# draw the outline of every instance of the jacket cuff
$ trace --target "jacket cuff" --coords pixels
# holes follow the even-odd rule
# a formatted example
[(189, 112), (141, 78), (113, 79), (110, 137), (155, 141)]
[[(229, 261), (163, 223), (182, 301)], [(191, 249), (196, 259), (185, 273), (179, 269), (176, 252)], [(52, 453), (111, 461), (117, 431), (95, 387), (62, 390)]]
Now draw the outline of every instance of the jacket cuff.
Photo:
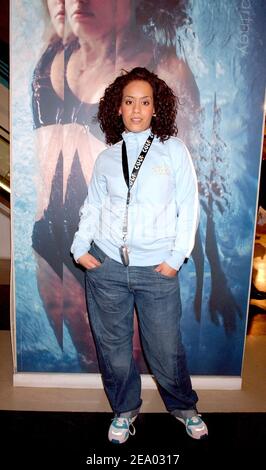
[(78, 261), (79, 258), (83, 255), (87, 253), (90, 249), (91, 244), (83, 244), (79, 243), (79, 246), (75, 247), (73, 246), (71, 249), (71, 251), (73, 254), (74, 259), (77, 264), (79, 264)]
[(181, 253), (176, 251), (172, 251), (171, 255), (167, 258), (164, 260), (169, 266), (178, 271), (180, 271), (179, 270), (187, 258)]

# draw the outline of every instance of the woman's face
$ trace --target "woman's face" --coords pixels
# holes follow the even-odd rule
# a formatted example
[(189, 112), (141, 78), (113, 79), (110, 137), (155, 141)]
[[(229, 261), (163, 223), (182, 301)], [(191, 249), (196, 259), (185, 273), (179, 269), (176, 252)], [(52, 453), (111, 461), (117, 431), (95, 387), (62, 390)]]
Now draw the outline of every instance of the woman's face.
[(65, 0), (66, 10), (69, 23), (74, 34), (79, 37), (99, 38), (102, 38), (108, 35), (112, 32), (115, 32), (117, 28), (125, 27), (128, 22), (131, 11), (131, 0)]
[(122, 117), (124, 125), (127, 131), (134, 132), (140, 132), (149, 128), (151, 123), (152, 117), (155, 111), (154, 107), (153, 90), (150, 84), (143, 80), (134, 80), (124, 87), (123, 92), (121, 105), (119, 109), (119, 113)]
[(47, 4), (51, 20), (52, 23), (56, 32), (59, 37), (63, 38), (64, 34), (65, 14), (65, 1), (63, 0), (47, 0)]

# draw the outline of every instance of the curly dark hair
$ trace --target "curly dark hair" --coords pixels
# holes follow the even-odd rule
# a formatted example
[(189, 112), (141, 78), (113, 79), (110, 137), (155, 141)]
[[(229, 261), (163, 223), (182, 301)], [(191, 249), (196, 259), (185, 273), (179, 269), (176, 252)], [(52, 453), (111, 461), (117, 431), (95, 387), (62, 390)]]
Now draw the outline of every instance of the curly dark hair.
[(118, 112), (121, 105), (123, 90), (129, 83), (135, 80), (142, 80), (148, 82), (151, 86), (153, 90), (154, 107), (156, 113), (156, 117), (152, 117), (151, 126), (152, 131), (162, 142), (177, 134), (176, 119), (178, 98), (175, 95), (170, 87), (161, 79), (157, 75), (145, 68), (137, 67), (128, 72), (124, 70), (106, 89), (104, 95), (100, 100), (98, 113), (97, 117), (101, 128), (105, 135), (107, 144), (114, 144), (122, 139), (122, 133), (125, 129), (123, 121)]

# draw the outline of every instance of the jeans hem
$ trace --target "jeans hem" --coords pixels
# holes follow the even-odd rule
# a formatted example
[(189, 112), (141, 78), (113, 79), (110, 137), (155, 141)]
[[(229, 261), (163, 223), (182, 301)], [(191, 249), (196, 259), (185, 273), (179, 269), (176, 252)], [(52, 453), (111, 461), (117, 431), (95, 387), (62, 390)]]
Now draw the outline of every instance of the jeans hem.
[(138, 415), (139, 411), (140, 411), (140, 407), (136, 408), (136, 409), (125, 412), (119, 412), (115, 413), (115, 416), (118, 417), (132, 418)]
[(170, 411), (170, 414), (174, 416), (175, 417), (183, 418), (184, 419), (191, 418), (198, 415), (198, 412), (196, 408), (191, 408), (193, 409), (177, 409)]

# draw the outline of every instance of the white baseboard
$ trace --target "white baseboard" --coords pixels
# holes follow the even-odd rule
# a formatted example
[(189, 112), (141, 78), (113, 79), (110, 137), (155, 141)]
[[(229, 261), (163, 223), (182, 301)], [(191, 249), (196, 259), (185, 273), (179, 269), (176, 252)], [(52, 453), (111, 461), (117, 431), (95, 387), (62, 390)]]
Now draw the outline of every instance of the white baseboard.
[[(13, 385), (16, 387), (30, 387), (53, 388), (102, 389), (103, 387), (100, 373), (98, 374), (52, 373), (13, 373)], [(238, 376), (192, 376), (191, 378), (193, 388), (197, 390), (241, 390), (242, 378)], [(156, 389), (156, 385), (151, 375), (146, 374), (141, 376), (142, 384), (143, 389)]]

